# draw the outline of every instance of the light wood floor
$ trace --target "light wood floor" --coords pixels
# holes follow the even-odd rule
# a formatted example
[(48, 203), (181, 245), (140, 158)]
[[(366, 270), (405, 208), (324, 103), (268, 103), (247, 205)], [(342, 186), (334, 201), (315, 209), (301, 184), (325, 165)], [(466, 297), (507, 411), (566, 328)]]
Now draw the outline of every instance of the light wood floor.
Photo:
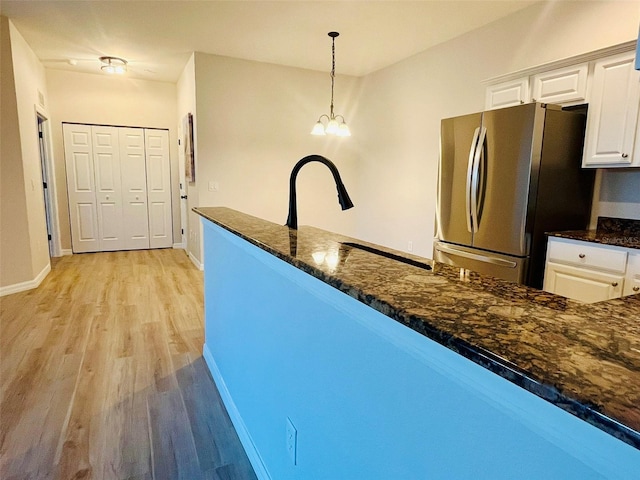
[(203, 335), (203, 311), (202, 274), (191, 264), (183, 250), (140, 251), (73, 255), (54, 260), (52, 271), (38, 289), (0, 298), (0, 371), (1, 377), (0, 476), (3, 480), (24, 479), (255, 479), (255, 475), (240, 444), (202, 357)]

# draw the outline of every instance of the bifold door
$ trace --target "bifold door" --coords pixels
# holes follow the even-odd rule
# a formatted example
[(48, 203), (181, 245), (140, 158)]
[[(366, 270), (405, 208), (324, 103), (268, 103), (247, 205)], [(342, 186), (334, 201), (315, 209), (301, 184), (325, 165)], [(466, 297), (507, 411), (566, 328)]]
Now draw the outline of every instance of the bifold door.
[(168, 130), (64, 124), (63, 130), (73, 252), (90, 252), (172, 247), (172, 227)]

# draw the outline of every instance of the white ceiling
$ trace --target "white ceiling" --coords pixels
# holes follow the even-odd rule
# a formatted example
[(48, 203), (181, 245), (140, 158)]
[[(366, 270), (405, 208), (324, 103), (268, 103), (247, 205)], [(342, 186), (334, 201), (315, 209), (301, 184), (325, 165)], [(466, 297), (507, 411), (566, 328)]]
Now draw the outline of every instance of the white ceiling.
[[(129, 76), (175, 83), (190, 55), (194, 51), (329, 72), (331, 66), (331, 40), (326, 33), (335, 30), (342, 34), (336, 40), (336, 73), (360, 76), (383, 68), (438, 44), (536, 3), (532, 1), (484, 0), (456, 1), (269, 1), (127, 1), (1, 0), (0, 12), (11, 20), (46, 67), (100, 73), (98, 57), (105, 55), (121, 57), (129, 61)], [(77, 64), (72, 66), (68, 60), (75, 60)]]

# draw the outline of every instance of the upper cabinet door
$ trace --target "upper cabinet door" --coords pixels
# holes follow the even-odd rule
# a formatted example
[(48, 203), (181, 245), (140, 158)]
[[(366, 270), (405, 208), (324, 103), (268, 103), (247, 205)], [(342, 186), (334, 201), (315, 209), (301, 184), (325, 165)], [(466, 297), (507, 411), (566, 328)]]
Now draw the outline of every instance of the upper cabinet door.
[(640, 102), (640, 73), (634, 70), (634, 52), (630, 52), (605, 58), (595, 62), (590, 104), (588, 114), (583, 167), (601, 167), (599, 168), (640, 166), (640, 155), (634, 153), (634, 144), (638, 131), (638, 114)]
[(488, 86), (486, 92), (485, 109), (490, 110), (519, 105), (528, 101), (529, 95), (529, 82), (527, 77)]
[(587, 63), (563, 68), (537, 74), (532, 77), (532, 101), (536, 102), (558, 104), (564, 104), (584, 101), (586, 97), (586, 93), (588, 69)]

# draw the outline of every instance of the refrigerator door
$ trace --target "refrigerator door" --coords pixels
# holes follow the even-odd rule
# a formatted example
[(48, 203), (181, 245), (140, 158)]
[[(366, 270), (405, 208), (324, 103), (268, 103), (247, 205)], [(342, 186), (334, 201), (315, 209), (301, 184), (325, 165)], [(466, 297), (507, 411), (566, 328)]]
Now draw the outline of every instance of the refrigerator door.
[(537, 170), (540, 159), (540, 149), (544, 119), (544, 109), (538, 104), (527, 104), (514, 107), (484, 112), (482, 125), (486, 130), (486, 136), (482, 147), (478, 168), (477, 183), (471, 187), (474, 193), (477, 218), (477, 229), (473, 236), (473, 247), (485, 250), (516, 256), (525, 256), (529, 254), (530, 235), (526, 230), (528, 211), (536, 206), (530, 204), (529, 198), (535, 199), (535, 190), (537, 186)]
[(478, 113), (455, 118), (443, 119), (441, 125), (441, 136), (439, 172), (436, 225), (436, 235), (438, 239), (461, 245), (471, 245), (472, 241), (471, 225), (470, 200), (469, 194), (471, 167), (470, 161), (475, 153), (474, 139), (477, 143), (481, 122), (482, 114)]
[(524, 279), (528, 264), (528, 258), (516, 257), (488, 252), (481, 250), (444, 243), (436, 241), (434, 244), (434, 259), (435, 261), (474, 271), (486, 275), (490, 275), (494, 277), (517, 283), (524, 283)]

